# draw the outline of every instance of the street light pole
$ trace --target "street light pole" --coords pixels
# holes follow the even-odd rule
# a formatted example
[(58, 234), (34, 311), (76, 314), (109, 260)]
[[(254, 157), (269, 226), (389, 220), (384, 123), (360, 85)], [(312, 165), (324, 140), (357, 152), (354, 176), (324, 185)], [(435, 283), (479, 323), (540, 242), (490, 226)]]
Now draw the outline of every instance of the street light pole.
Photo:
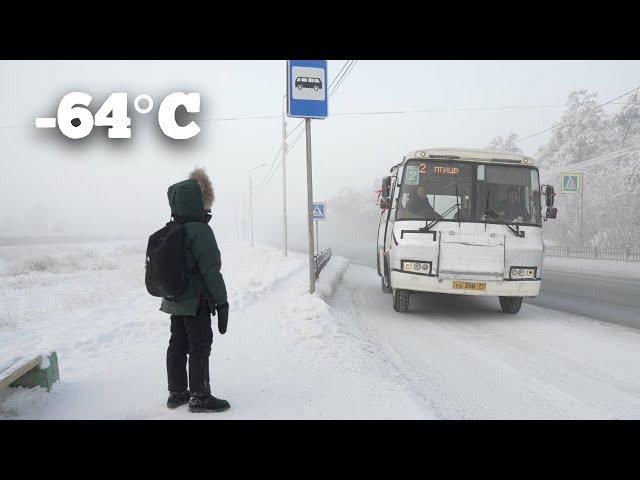
[(254, 167), (249, 170), (249, 196), (250, 224), (250, 233), (251, 247), (254, 247), (254, 237), (253, 214), (253, 204), (252, 181), (252, 172), (257, 169), (266, 166), (266, 163), (261, 164), (261, 165)]

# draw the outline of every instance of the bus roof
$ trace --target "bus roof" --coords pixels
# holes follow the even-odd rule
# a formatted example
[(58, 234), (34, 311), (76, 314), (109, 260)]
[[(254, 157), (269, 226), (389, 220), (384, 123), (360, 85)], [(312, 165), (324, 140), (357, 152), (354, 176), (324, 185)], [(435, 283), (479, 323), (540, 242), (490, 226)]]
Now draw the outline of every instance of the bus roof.
[(529, 165), (533, 165), (533, 158), (523, 155), (508, 152), (496, 151), (482, 149), (460, 148), (431, 148), (411, 151), (404, 156), (403, 161), (414, 159), (451, 159), (467, 161), (490, 162)]

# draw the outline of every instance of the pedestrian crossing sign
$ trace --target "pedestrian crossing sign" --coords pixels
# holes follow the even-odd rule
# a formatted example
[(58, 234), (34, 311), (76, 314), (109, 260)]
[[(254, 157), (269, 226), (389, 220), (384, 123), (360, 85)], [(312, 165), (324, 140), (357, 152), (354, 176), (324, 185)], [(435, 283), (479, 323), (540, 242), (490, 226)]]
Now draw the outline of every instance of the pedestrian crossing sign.
[(312, 214), (313, 220), (325, 220), (326, 218), (326, 204), (323, 202), (315, 202), (313, 203), (313, 207)]
[(582, 174), (579, 172), (561, 172), (561, 193), (565, 193), (576, 194), (581, 192), (582, 186)]

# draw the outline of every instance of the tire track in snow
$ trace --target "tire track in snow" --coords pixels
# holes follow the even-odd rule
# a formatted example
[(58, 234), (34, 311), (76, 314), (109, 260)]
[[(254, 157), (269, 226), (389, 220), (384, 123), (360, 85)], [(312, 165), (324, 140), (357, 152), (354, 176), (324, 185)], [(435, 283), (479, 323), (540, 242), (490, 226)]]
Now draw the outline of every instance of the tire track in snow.
[(393, 364), (416, 393), (427, 405), (431, 402), (436, 413), (446, 418), (640, 418), (640, 373), (632, 364), (640, 362), (640, 334), (635, 330), (597, 322), (584, 318), (527, 305), (517, 316), (501, 314), (494, 299), (429, 295), (412, 295), (412, 312), (400, 315), (391, 309), (391, 296), (380, 291), (375, 270), (355, 265), (345, 276), (341, 297), (334, 302), (334, 310), (344, 310), (343, 322), (356, 323), (362, 335), (377, 345), (379, 354)]
[[(394, 382), (399, 383), (413, 396), (426, 412), (432, 412), (437, 411), (437, 406), (433, 399), (433, 394), (429, 387), (428, 379), (404, 361), (402, 355), (389, 344), (381, 339), (378, 333), (361, 318), (362, 305), (368, 303), (361, 288), (352, 285), (343, 281), (337, 292), (332, 299), (332, 311), (340, 323), (339, 334), (347, 336), (361, 343), (369, 354), (374, 357), (376, 361), (387, 366), (382, 373), (389, 376)], [(349, 270), (344, 274), (348, 280), (352, 276)]]

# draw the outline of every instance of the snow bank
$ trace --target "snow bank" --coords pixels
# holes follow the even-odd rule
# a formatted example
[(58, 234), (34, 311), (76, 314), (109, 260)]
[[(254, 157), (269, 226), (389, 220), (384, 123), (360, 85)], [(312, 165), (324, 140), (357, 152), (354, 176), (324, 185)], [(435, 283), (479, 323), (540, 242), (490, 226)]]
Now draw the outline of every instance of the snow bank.
[(580, 273), (588, 273), (600, 275), (640, 279), (640, 262), (630, 262), (611, 260), (583, 259), (545, 256), (543, 266), (546, 269)]
[(316, 291), (313, 295), (308, 293), (308, 281), (298, 287), (298, 294), (289, 300), (285, 305), (282, 312), (285, 319), (289, 320), (289, 323), (299, 336), (306, 339), (321, 337), (331, 329), (335, 332), (334, 321), (327, 302), (348, 268), (349, 263), (345, 258), (333, 256), (321, 272), (320, 277), (316, 282)]
[(243, 308), (267, 294), (277, 285), (305, 265), (305, 257), (292, 251), (285, 259), (279, 250), (267, 247), (257, 246), (250, 250), (246, 250), (221, 246), (223, 254), (223, 272), (227, 285), (229, 303), (232, 310)]
[(326, 300), (330, 298), (335, 289), (336, 285), (340, 282), (349, 266), (349, 263), (346, 258), (333, 255), (321, 272), (319, 278), (316, 282), (316, 293), (322, 298)]

